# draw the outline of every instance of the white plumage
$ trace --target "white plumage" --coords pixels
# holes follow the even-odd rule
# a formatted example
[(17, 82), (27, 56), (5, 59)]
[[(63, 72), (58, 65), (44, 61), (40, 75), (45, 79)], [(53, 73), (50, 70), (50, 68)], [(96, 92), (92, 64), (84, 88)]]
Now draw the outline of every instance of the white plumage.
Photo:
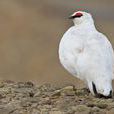
[(74, 76), (84, 81), (87, 85), (89, 89), (93, 95), (100, 94), (98, 95), (109, 96), (109, 98), (112, 94), (112, 79), (114, 78), (113, 74), (114, 56), (113, 50), (111, 44), (108, 40), (106, 36), (96, 30), (92, 16), (88, 13), (80, 11), (76, 12), (72, 15), (71, 16), (74, 22), (74, 26), (71, 27), (63, 36), (60, 42), (59, 49), (59, 58), (61, 63), (67, 71), (68, 71)]

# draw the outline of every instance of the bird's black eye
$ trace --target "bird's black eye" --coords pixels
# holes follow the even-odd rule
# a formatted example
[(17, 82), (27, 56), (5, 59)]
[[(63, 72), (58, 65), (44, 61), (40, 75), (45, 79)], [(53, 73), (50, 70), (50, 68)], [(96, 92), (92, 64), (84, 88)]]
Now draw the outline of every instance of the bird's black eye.
[(94, 94), (97, 95), (98, 94), (97, 91), (95, 84), (92, 82), (93, 90)]

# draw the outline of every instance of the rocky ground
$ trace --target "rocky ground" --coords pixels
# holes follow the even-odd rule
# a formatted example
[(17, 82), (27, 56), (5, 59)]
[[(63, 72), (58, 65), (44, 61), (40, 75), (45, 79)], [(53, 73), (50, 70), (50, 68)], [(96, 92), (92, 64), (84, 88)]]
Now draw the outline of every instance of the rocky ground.
[(45, 84), (41, 86), (36, 85), (31, 82), (19, 82), (7, 81), (3, 81), (1, 82), (0, 83), (0, 114), (114, 114), (114, 98), (110, 99), (96, 98), (91, 95), (87, 90), (88, 89), (77, 89), (73, 86), (69, 86), (62, 88), (58, 88), (54, 87), (49, 84)]

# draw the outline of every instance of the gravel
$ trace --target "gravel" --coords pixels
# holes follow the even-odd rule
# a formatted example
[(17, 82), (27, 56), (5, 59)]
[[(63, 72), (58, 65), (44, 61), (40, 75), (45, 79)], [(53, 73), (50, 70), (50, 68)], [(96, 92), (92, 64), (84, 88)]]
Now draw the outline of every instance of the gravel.
[(101, 98), (96, 98), (90, 94), (88, 90), (84, 88), (80, 89), (76, 89), (75, 86), (69, 86), (62, 88), (53, 87), (52, 85), (48, 84), (44, 84), (40, 86), (36, 85), (31, 82), (19, 82), (7, 81), (4, 81), (0, 82), (0, 114), (114, 114), (114, 98), (107, 99)]

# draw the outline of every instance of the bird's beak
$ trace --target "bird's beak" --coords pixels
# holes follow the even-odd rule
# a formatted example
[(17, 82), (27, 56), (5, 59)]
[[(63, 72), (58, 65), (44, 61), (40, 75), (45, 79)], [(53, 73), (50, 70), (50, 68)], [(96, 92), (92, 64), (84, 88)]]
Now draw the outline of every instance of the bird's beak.
[(74, 19), (75, 16), (72, 15), (67, 18), (69, 19)]

